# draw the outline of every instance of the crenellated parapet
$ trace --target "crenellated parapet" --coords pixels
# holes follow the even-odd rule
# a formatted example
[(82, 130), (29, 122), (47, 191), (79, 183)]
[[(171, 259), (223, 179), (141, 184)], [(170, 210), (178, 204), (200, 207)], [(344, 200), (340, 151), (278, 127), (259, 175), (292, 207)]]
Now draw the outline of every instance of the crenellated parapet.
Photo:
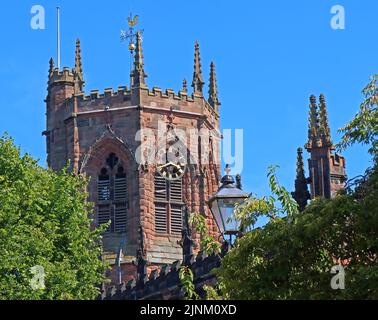
[(91, 90), (88, 96), (87, 94), (86, 96), (85, 92), (81, 92), (75, 95), (76, 98), (80, 101), (89, 101), (105, 99), (106, 98), (130, 96), (131, 92), (127, 86), (120, 86), (117, 91), (112, 88), (107, 88), (102, 92), (96, 89)]
[(66, 67), (65, 67), (61, 70), (57, 68), (56, 67), (50, 75), (49, 80), (48, 82), (49, 86), (59, 84), (73, 84), (75, 80), (75, 76), (73, 72), (73, 71)]
[[(182, 290), (182, 285), (179, 278), (179, 273), (183, 262), (177, 261), (172, 264), (162, 266), (152, 271), (146, 279), (142, 283), (134, 279), (120, 285), (111, 287), (103, 293), (101, 299), (106, 300), (167, 300), (171, 299), (180, 300), (184, 300), (184, 294)], [(212, 271), (220, 266), (222, 257), (218, 255), (207, 256), (205, 252), (201, 251), (196, 255), (191, 255), (188, 260), (189, 264), (187, 265), (193, 272), (196, 290), (200, 295), (202, 291), (203, 284), (216, 284), (216, 278)]]
[[(201, 109), (205, 109), (208, 113), (218, 118), (219, 116), (218, 112), (212, 108), (210, 104), (203, 98), (194, 95), (190, 95), (186, 92), (181, 90), (176, 92), (172, 89), (168, 89), (164, 90), (158, 87), (154, 87), (151, 90), (147, 87), (141, 90), (141, 95), (146, 97), (149, 99), (143, 101), (142, 107), (150, 105), (149, 101), (153, 101), (152, 105), (159, 105), (159, 99), (164, 106), (165, 104), (172, 106), (178, 103), (184, 103), (185, 106), (189, 106), (187, 111), (193, 110), (197, 105), (198, 112), (202, 112)], [(66, 100), (66, 104), (72, 104), (75, 99), (77, 100), (79, 110), (83, 108), (89, 111), (90, 105), (94, 111), (99, 109), (96, 106), (107, 104), (110, 110), (112, 107), (112, 103), (126, 102), (131, 100), (132, 91), (126, 86), (120, 86), (117, 91), (112, 88), (107, 88), (102, 92), (96, 89), (91, 90), (88, 95), (84, 92), (80, 92), (72, 95), (72, 97)], [(62, 76), (54, 82), (62, 81), (63, 82), (72, 79), (72, 73), (66, 73), (64, 77), (62, 71), (56, 74)]]
[(169, 110), (171, 108), (178, 109), (184, 112), (190, 112), (195, 113), (206, 118), (211, 118), (218, 123), (219, 117), (218, 110), (214, 109), (210, 104), (204, 97), (197, 95), (193, 94), (189, 95), (187, 91), (181, 90), (176, 93), (173, 89), (168, 89), (164, 90), (158, 87), (153, 87), (152, 89), (146, 88), (141, 91), (141, 105), (144, 107), (156, 107), (161, 108), (162, 112), (165, 109)]

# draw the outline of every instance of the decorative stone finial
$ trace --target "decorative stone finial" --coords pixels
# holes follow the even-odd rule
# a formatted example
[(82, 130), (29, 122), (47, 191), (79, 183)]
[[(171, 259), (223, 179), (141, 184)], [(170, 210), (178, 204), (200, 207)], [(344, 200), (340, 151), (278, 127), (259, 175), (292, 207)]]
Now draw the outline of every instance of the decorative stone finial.
[(195, 94), (203, 95), (203, 88), (204, 84), (201, 67), (200, 50), (198, 41), (196, 41), (195, 46), (195, 50), (194, 69), (193, 79), (192, 86)]
[(76, 42), (75, 62), (75, 69), (77, 73), (82, 75), (83, 71), (82, 67), (81, 54), (81, 48), (80, 39), (77, 39)]
[(83, 72), (81, 54), (81, 46), (80, 41), (78, 38), (76, 41), (75, 60), (75, 67), (73, 71), (74, 75), (75, 75), (75, 79), (77, 86), (77, 88), (80, 92), (83, 91), (84, 84), (85, 84)]
[(320, 102), (319, 107), (319, 133), (323, 141), (326, 146), (332, 146), (331, 135), (328, 120), (328, 115), (325, 97), (322, 93), (319, 99)]
[(209, 92), (209, 96), (208, 101), (211, 106), (215, 109), (217, 109), (220, 105), (220, 103), (218, 97), (217, 83), (216, 76), (215, 64), (212, 62), (211, 61), (210, 72)]
[(136, 33), (136, 45), (135, 50), (134, 65), (134, 69), (132, 73), (132, 86), (136, 87), (145, 86), (145, 79), (147, 76), (145, 73), (144, 68), (142, 42), (141, 30)]
[(52, 57), (49, 61), (49, 77), (50, 79), (53, 74), (54, 70), (54, 61)]
[(307, 142), (306, 147), (309, 151), (314, 146), (316, 141), (318, 138), (319, 127), (318, 110), (316, 98), (314, 95), (311, 95), (310, 98), (309, 124), (308, 143)]

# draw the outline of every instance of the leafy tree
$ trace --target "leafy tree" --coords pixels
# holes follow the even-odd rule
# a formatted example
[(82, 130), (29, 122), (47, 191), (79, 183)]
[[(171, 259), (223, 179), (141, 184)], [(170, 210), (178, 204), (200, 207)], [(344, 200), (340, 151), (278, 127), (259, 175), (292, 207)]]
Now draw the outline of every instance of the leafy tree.
[(191, 300), (199, 299), (199, 295), (196, 292), (194, 282), (194, 275), (192, 270), (187, 266), (182, 266), (179, 271), (179, 277), (186, 299)]
[(0, 300), (10, 299), (23, 300), (56, 299), (96, 299), (99, 294), (99, 287), (104, 280), (104, 273), (107, 267), (100, 259), (102, 253), (101, 244), (100, 229), (94, 230), (90, 228), (91, 221), (88, 216), (91, 209), (85, 191), (86, 181), (82, 178), (66, 172), (66, 170), (56, 173), (42, 168), (28, 155), (21, 156), (20, 151), (8, 136), (3, 136), (0, 140)]
[[(200, 236), (200, 246), (201, 250), (205, 251), (208, 256), (220, 253), (221, 247), (219, 243), (211, 236), (209, 236), (209, 232), (206, 224), (206, 220), (204, 216), (197, 213), (190, 214), (189, 223), (197, 231)], [(186, 266), (182, 266), (179, 272), (179, 276), (180, 280), (186, 299), (191, 300), (198, 299), (200, 298), (196, 291), (194, 283), (194, 275), (190, 267)], [(207, 293), (209, 295), (215, 296), (215, 289), (205, 286), (204, 289)]]
[(344, 149), (356, 143), (360, 143), (370, 145), (369, 153), (373, 155), (374, 159), (377, 160), (378, 148), (378, 83), (377, 85), (378, 75), (374, 75), (366, 87), (362, 90), (365, 99), (361, 105), (359, 111), (352, 121), (339, 131), (344, 134), (341, 143), (337, 146), (341, 149)]
[[(317, 199), (311, 203), (305, 211), (292, 220), (286, 216), (282, 218), (278, 216), (271, 217), (269, 223), (264, 227), (248, 232), (237, 242), (236, 247), (227, 254), (223, 259), (221, 268), (217, 272), (219, 280), (223, 287), (223, 292), (233, 299), (378, 299), (378, 265), (377, 261), (378, 241), (378, 175), (375, 171), (370, 177), (367, 184), (367, 195), (362, 199), (356, 199), (355, 194), (340, 194), (333, 200)], [(344, 265), (346, 272), (346, 290), (337, 291), (332, 289), (330, 285), (332, 276), (330, 273), (331, 267), (338, 264)], [(253, 209), (250, 204), (246, 204), (249, 216)]]

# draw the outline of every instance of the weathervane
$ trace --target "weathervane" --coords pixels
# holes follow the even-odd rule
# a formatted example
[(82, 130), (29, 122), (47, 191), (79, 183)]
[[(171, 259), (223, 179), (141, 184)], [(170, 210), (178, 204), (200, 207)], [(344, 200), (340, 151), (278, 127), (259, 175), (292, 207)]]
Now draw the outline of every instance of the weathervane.
[[(139, 15), (135, 15), (134, 17), (132, 13), (130, 13), (130, 15), (127, 20), (128, 20), (129, 31), (121, 30), (121, 41), (128, 41), (129, 43), (129, 49), (131, 53), (132, 56), (136, 48), (135, 42), (136, 36), (135, 28), (138, 23), (139, 19)], [(140, 30), (141, 33), (143, 33), (143, 30)]]

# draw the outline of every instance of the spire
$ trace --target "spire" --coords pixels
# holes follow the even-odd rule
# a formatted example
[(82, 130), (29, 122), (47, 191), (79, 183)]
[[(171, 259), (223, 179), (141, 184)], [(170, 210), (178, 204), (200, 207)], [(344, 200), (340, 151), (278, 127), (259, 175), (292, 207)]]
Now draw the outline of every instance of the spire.
[(292, 193), (293, 198), (295, 199), (299, 206), (299, 210), (302, 212), (305, 208), (307, 204), (307, 202), (310, 198), (310, 194), (308, 190), (308, 185), (307, 187), (308, 182), (305, 176), (303, 157), (303, 150), (302, 148), (298, 148), (297, 153), (297, 165), (295, 185), (295, 192)]
[(218, 99), (218, 94), (217, 85), (216, 74), (215, 65), (212, 61), (211, 63), (210, 70), (210, 74), (209, 93), (209, 97), (208, 101), (211, 106), (215, 109), (217, 109), (220, 105), (220, 103)]
[(328, 120), (328, 115), (325, 97), (322, 93), (319, 99), (320, 100), (319, 109), (319, 132), (326, 146), (331, 146), (332, 144), (330, 130)]
[(134, 65), (134, 69), (132, 73), (132, 87), (138, 87), (143, 86), (146, 84), (144, 79), (148, 76), (145, 74), (144, 68), (143, 55), (142, 42), (141, 31), (136, 32), (136, 43), (135, 50)]
[(195, 94), (203, 95), (203, 89), (204, 83), (201, 68), (200, 50), (198, 41), (196, 41), (195, 46), (195, 51), (194, 68), (194, 72), (192, 86)]
[(310, 97), (310, 111), (309, 124), (308, 143), (306, 147), (309, 151), (314, 145), (314, 143), (318, 137), (319, 129), (318, 109), (317, 104), (316, 98), (313, 94)]
[(85, 84), (83, 73), (82, 63), (81, 54), (81, 44), (79, 39), (76, 40), (75, 60), (75, 65), (74, 72), (75, 76), (78, 86), (78, 90), (81, 91), (83, 90), (84, 82)]

